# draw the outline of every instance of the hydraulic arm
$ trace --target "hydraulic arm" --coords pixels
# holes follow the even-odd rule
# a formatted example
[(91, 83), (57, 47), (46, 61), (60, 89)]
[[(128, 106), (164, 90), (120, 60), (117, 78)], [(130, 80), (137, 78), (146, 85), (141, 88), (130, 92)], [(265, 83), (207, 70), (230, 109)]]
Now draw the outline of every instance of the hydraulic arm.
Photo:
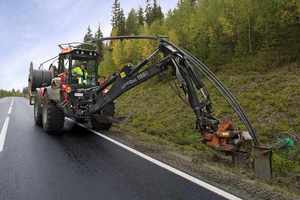
[[(180, 83), (181, 87), (186, 95), (189, 104), (193, 110), (196, 117), (196, 127), (202, 135), (203, 142), (216, 149), (228, 153), (235, 153), (241, 151), (241, 147), (245, 142), (250, 141), (257, 145), (258, 143), (255, 131), (248, 119), (235, 98), (229, 91), (203, 63), (186, 51), (179, 48), (173, 44), (162, 38), (155, 37), (131, 36), (116, 37), (104, 38), (100, 41), (109, 40), (140, 39), (151, 39), (159, 41), (159, 47), (147, 58), (135, 66), (126, 66), (119, 72), (113, 74), (105, 83), (100, 86), (99, 91), (103, 90), (110, 87), (109, 92), (104, 95), (99, 95), (96, 100), (96, 103), (90, 107), (90, 112), (95, 113), (102, 109), (108, 104), (116, 99), (121, 95), (132, 88), (169, 69), (170, 69)], [(234, 128), (232, 122), (228, 120), (220, 121), (212, 115), (212, 105), (209, 94), (201, 78), (206, 76), (218, 89), (232, 107), (246, 127), (249, 131), (239, 131)], [(153, 62), (153, 58), (159, 54), (162, 58), (157, 62)], [(199, 99), (199, 90), (202, 97)]]

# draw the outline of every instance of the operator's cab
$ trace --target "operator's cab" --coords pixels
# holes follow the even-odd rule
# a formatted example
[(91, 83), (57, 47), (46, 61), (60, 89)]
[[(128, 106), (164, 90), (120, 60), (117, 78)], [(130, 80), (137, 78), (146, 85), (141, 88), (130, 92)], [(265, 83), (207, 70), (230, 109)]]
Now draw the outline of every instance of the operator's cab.
[[(62, 53), (59, 54), (58, 67), (58, 74), (65, 74), (65, 78), (64, 82), (69, 85), (73, 88), (88, 88), (93, 87), (97, 85), (98, 73), (98, 58), (99, 56), (97, 52), (92, 50), (83, 49), (77, 48), (73, 48), (75, 49), (67, 48), (69, 49), (64, 49), (63, 48)], [(83, 66), (84, 65), (86, 67), (85, 70), (87, 74), (87, 76), (83, 78), (87, 79), (83, 82), (79, 82), (76, 78), (72, 72), (74, 68)]]

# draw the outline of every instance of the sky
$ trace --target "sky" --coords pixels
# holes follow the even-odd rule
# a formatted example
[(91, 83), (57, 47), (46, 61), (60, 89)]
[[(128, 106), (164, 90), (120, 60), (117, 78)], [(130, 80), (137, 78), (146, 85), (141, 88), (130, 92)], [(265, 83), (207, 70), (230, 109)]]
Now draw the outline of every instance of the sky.
[[(48, 0), (0, 0), (0, 69), (0, 89), (21, 89), (27, 85), (29, 65), (32, 60), (36, 69), (41, 62), (58, 55), (59, 51), (57, 44), (78, 41), (82, 41), (84, 35), (89, 25), (91, 26), (92, 30), (96, 30), (97, 25), (100, 23), (104, 36), (109, 36), (111, 28), (111, 14), (112, 0), (62, 0), (58, 1)], [(127, 14), (131, 8), (137, 8), (140, 6), (144, 7), (144, 0), (121, 0), (121, 6)], [(164, 12), (174, 8), (177, 4), (177, 0), (159, 0)]]

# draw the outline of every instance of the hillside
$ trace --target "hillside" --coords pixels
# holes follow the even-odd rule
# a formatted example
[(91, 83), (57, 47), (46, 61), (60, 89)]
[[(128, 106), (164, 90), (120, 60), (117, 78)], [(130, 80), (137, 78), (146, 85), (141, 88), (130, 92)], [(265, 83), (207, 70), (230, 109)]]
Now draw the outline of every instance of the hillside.
[[(287, 136), (291, 133), (300, 135), (300, 78), (300, 65), (295, 64), (282, 67), (274, 70), (262, 72), (254, 71), (246, 71), (239, 67), (226, 66), (216, 74), (219, 78), (235, 95), (246, 112), (257, 131), (259, 139), (266, 144), (274, 145), (280, 137)], [(155, 78), (128, 93), (120, 98), (117, 103), (117, 113), (122, 116), (132, 114), (128, 122), (115, 127), (115, 129), (125, 134), (129, 134), (140, 139), (151, 137), (146, 142), (161, 143), (169, 143), (173, 144), (183, 152), (189, 154), (200, 151), (202, 156), (209, 158), (212, 154), (211, 150), (202, 144), (200, 140), (200, 134), (195, 131), (195, 125), (194, 116), (192, 110), (183, 103), (176, 95), (170, 86), (170, 81)], [(296, 181), (289, 188), (300, 187), (300, 183), (296, 175), (300, 173), (300, 149), (299, 144), (296, 147), (274, 151), (273, 160), (273, 168), (276, 179), (274, 179), (275, 182), (284, 183), (289, 185), (291, 180)], [(220, 118), (230, 116), (236, 120), (231, 110), (223, 99), (216, 91), (213, 87), (209, 86), (209, 90), (213, 101), (213, 105), (215, 113)]]

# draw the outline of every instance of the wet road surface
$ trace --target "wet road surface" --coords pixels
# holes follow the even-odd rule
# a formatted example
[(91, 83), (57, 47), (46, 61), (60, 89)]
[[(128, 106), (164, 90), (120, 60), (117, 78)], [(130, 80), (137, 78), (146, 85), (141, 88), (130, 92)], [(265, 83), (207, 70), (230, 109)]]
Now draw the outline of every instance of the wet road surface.
[(34, 125), (33, 116), (33, 109), (25, 98), (4, 98), (0, 100), (0, 128), (3, 128), (6, 118), (9, 118), (6, 137), (5, 136), (3, 151), (0, 152), (0, 200), (17, 200), (21, 199), (32, 200), (36, 199), (41, 200), (68, 199), (72, 200), (83, 199), (124, 200), (147, 199), (152, 200), (159, 199), (182, 200), (180, 199), (215, 200), (221, 200), (226, 199), (217, 194), (195, 184), (142, 158), (100, 137), (70, 121), (65, 122), (64, 136), (52, 136), (44, 133), (42, 129)]

